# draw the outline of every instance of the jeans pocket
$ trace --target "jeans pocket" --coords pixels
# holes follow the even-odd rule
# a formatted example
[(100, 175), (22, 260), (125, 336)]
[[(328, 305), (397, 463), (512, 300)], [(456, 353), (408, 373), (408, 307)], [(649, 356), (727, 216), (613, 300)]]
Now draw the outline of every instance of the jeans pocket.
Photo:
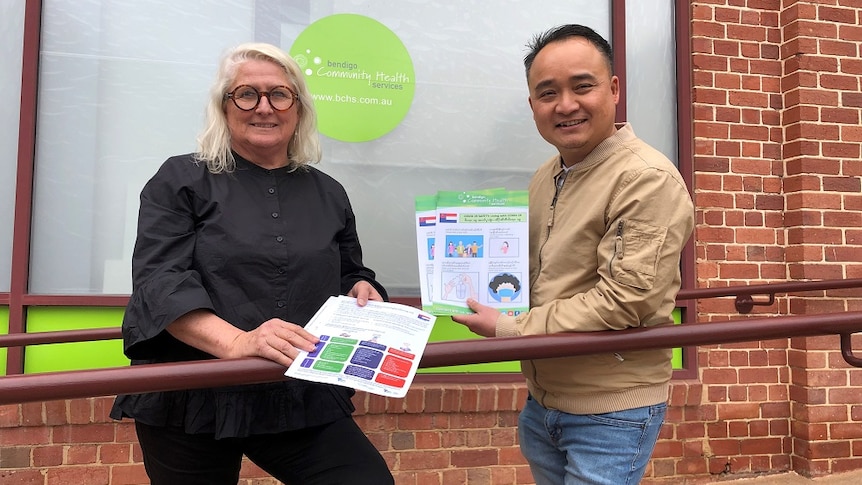
[(590, 414), (589, 418), (603, 424), (611, 426), (637, 428), (643, 428), (649, 425), (651, 421), (657, 418), (663, 420), (666, 409), (666, 403), (631, 409), (600, 414)]

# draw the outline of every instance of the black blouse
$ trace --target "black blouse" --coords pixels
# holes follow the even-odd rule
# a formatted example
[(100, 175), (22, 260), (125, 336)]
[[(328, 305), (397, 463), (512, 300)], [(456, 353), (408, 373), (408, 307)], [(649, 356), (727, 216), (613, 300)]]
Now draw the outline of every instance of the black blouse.
[[(251, 330), (273, 317), (304, 326), (329, 296), (347, 293), (359, 279), (371, 282), (386, 299), (386, 292), (375, 279), (375, 273), (364, 266), (352, 208), (343, 186), (315, 168), (266, 170), (234, 154), (238, 165), (233, 173), (213, 174), (189, 154), (169, 158), (142, 190), (137, 235), (132, 264), (133, 291), (123, 319), (124, 350), (133, 365), (206, 359), (214, 357), (174, 339), (164, 328), (179, 317), (195, 309), (208, 309), (240, 329)], [(348, 388), (287, 379), (275, 383), (118, 396), (110, 415), (115, 419), (130, 417), (150, 425), (183, 427), (187, 433), (214, 433), (217, 438), (286, 431), (322, 424), (350, 415), (354, 411)]]

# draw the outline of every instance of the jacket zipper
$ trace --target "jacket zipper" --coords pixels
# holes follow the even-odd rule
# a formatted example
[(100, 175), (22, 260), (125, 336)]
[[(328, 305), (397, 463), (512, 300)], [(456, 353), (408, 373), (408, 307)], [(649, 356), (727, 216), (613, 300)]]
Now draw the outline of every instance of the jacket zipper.
[(623, 240), (622, 234), (623, 236), (624, 221), (620, 220), (617, 226), (616, 234), (614, 242), (614, 247), (613, 254), (609, 261), (608, 266), (608, 271), (610, 275), (613, 275), (613, 263), (618, 259), (616, 258), (622, 259)]
[(547, 223), (547, 231), (541, 248), (539, 248), (539, 264), (541, 268), (541, 255), (544, 245), (550, 237), (551, 230), (554, 224), (555, 214), (555, 207), (564, 184), (568, 172), (564, 170), (557, 174), (554, 178), (555, 192), (550, 207), (550, 214)]
[(548, 236), (550, 233), (551, 228), (554, 224), (555, 214), (555, 207), (564, 184), (567, 177), (568, 172), (564, 170), (556, 175), (554, 178), (555, 187), (555, 191), (550, 207), (550, 214), (547, 226), (548, 226)]
[[(555, 214), (555, 207), (564, 184), (568, 173), (566, 170), (563, 170), (554, 177), (555, 192), (550, 205), (550, 213), (547, 225), (547, 230), (545, 239), (542, 244), (542, 248), (539, 249), (539, 266), (542, 267), (542, 260), (541, 256), (544, 245), (549, 240), (551, 231), (554, 224)], [(541, 396), (532, 395), (535, 400), (544, 406), (544, 398), (546, 393), (543, 391)], [(532, 378), (535, 383), (539, 385), (535, 369), (535, 364), (532, 365)], [(535, 282), (531, 281), (531, 286)], [(541, 272), (540, 270), (537, 274)]]
[[(613, 255), (609, 262), (609, 274), (613, 277), (612, 269), (613, 263), (617, 258), (622, 259), (623, 249), (623, 237), (624, 221), (620, 220), (617, 226), (616, 234), (614, 242), (614, 248)], [(625, 360), (620, 353), (613, 353), (614, 357), (621, 362)]]

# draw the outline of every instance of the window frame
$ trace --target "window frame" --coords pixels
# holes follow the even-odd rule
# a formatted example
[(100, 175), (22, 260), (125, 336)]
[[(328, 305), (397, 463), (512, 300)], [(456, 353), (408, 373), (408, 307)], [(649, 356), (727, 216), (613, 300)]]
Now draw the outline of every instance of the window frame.
[[(8, 306), (8, 334), (26, 332), (26, 316), (29, 307), (43, 306), (98, 307), (124, 307), (129, 300), (129, 295), (43, 295), (29, 293), (28, 289), (35, 151), (42, 4), (42, 0), (25, 0), (21, 98), (14, 208), (10, 292), (0, 292), (0, 306)], [(690, 46), (691, 40), (689, 2), (673, 0), (676, 47), (676, 85), (678, 140), (678, 167), (688, 187), (693, 191), (693, 167), (691, 75)], [(626, 76), (626, 29), (625, 0), (611, 0), (611, 42), (615, 50), (614, 71), (624, 81)], [(695, 265), (694, 242), (693, 237), (684, 248), (681, 259), (682, 273), (682, 288), (695, 288)], [(427, 380), (441, 380), (466, 379), (472, 381), (498, 382), (510, 380), (511, 374), (488, 373), (479, 375), (441, 374), (424, 374), (416, 378)], [(674, 371), (674, 379), (689, 379), (697, 376), (696, 347), (684, 347), (683, 352), (683, 368)], [(20, 374), (24, 372), (25, 348), (13, 347), (6, 350), (6, 375)], [(695, 301), (682, 301), (678, 306), (681, 310), (683, 323), (694, 322), (696, 317)], [(626, 82), (621, 82), (622, 87), (616, 116), (618, 121), (626, 120)], [(392, 299), (399, 302), (419, 306), (419, 297)]]

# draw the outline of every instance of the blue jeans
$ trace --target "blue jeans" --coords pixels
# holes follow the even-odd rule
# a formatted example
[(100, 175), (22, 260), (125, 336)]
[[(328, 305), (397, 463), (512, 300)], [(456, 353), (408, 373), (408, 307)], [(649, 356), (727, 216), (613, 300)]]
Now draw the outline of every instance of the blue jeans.
[(519, 417), (519, 435), (521, 451), (529, 463), (536, 485), (635, 485), (640, 482), (650, 458), (666, 413), (666, 403), (604, 414), (578, 415), (547, 409), (530, 397)]

